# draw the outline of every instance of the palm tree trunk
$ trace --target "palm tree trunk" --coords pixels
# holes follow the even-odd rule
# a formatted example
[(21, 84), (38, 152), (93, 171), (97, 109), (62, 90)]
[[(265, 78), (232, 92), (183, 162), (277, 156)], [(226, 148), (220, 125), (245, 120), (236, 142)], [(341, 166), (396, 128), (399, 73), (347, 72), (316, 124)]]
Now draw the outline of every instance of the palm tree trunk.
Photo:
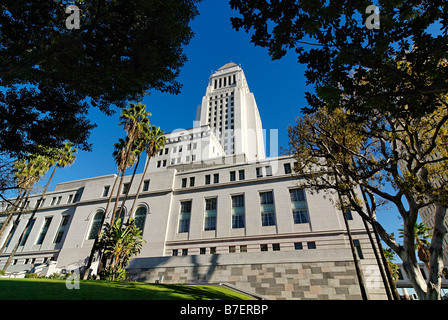
[[(118, 216), (120, 216), (125, 204), (127, 198), (130, 190), (132, 186), (133, 181), (140, 161), (140, 155), (133, 171), (133, 173), (130, 181), (129, 186), (124, 197), (122, 201), (122, 206), (121, 204), (120, 210), (118, 214)], [(129, 213), (129, 217), (132, 213), (132, 209)], [(137, 192), (138, 194), (138, 191)], [(124, 221), (123, 222), (124, 224)]]
[[(143, 183), (145, 178), (146, 173), (149, 166), (150, 159), (150, 157), (151, 159), (149, 151), (147, 154), (147, 162), (146, 160), (144, 171), (142, 175), (138, 189), (131, 208), (131, 212), (133, 212), (139, 196), (140, 191), (141, 193)], [(152, 152), (151, 150), (150, 152)]]
[(32, 213), (26, 225), (24, 230), (22, 232), (7, 261), (3, 268), (3, 271), (6, 271), (10, 264), (18, 248), (24, 237), (26, 231), (29, 227), (34, 218), (34, 217), (44, 198), (50, 183), (58, 167), (58, 165), (56, 165), (45, 187), (43, 192)]
[(118, 186), (117, 195), (115, 201), (114, 207), (112, 212), (111, 221), (110, 219), (111, 226), (114, 222), (114, 221), (116, 214), (116, 210), (118, 206), (119, 199), (122, 188), (123, 181), (124, 179), (124, 175), (126, 170), (125, 168), (122, 172), (120, 179), (119, 185)]
[(119, 172), (117, 176), (115, 179), (113, 187), (109, 196), (108, 202), (99, 228), (96, 236), (95, 237), (94, 243), (92, 247), (91, 251), (83, 276), (83, 280), (87, 280), (89, 274), (89, 270), (93, 261), (94, 256), (96, 251), (95, 249), (99, 239), (99, 236), (101, 233), (102, 228), (110, 205), (114, 190), (115, 190), (116, 184), (119, 178), (120, 174)]
[(18, 208), (23, 199), (23, 198), (25, 195), (27, 190), (24, 190), (20, 191), (18, 196), (16, 200), (12, 206), (12, 208), (8, 214), (8, 215), (1, 228), (0, 229), (0, 240), (3, 235), (4, 232), (12, 219), (13, 215), (17, 212), (16, 208)]

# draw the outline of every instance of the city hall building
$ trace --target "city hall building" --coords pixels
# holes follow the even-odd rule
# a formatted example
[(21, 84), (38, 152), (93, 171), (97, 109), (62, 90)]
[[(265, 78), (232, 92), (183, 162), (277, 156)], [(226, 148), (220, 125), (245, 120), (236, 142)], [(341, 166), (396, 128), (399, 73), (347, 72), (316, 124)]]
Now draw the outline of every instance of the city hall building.
[[(166, 134), (166, 146), (157, 156), (151, 159), (134, 212), (130, 212), (142, 174), (136, 176), (133, 184), (129, 186), (130, 176), (125, 177), (125, 189), (131, 188), (122, 212), (124, 220), (134, 217), (146, 241), (140, 254), (131, 261), (128, 270), (134, 280), (146, 282), (219, 284), (223, 283), (269, 299), (360, 299), (361, 295), (353, 257), (342, 212), (335, 207), (336, 195), (327, 192), (311, 193), (293, 172), (294, 158), (290, 156), (265, 157), (265, 133), (254, 96), (250, 91), (243, 70), (236, 64), (229, 62), (210, 76), (205, 95), (197, 109), (195, 127)], [(111, 212), (104, 212), (116, 176), (115, 174), (57, 184), (53, 192), (48, 191), (7, 272), (35, 271), (40, 270), (70, 271), (85, 265), (103, 216), (110, 222)], [(358, 214), (348, 214), (350, 228), (369, 299), (384, 299), (386, 295), (367, 232)], [(0, 257), (0, 267), (4, 264), (27, 222), (29, 214), (23, 216), (16, 230), (12, 230), (12, 222), (0, 241), (3, 246), (9, 233), (14, 233), (4, 252)], [(29, 198), (29, 208), (34, 208), (39, 195)]]

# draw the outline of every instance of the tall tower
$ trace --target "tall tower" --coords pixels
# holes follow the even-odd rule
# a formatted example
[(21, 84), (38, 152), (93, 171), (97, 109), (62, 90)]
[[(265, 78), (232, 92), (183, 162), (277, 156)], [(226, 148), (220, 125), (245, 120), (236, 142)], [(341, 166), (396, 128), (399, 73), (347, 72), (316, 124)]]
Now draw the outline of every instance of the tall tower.
[(243, 71), (239, 66), (234, 63), (227, 63), (211, 75), (202, 104), (198, 106), (196, 120), (198, 125), (208, 125), (211, 127), (227, 155), (238, 154), (245, 154), (249, 162), (265, 158), (265, 149), (264, 145), (262, 123), (254, 96), (250, 91)]

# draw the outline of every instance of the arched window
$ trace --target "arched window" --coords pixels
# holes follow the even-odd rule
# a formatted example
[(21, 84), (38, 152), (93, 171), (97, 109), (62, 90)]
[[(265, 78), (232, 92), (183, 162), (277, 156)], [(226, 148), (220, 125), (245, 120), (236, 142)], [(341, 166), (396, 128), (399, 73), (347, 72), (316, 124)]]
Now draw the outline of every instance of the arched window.
[(102, 211), (98, 211), (95, 215), (92, 222), (91, 227), (88, 238), (90, 240), (95, 239), (101, 226), (101, 224), (104, 214)]
[(114, 222), (115, 223), (118, 219), (119, 218), (121, 219), (121, 224), (122, 226), (124, 221), (125, 215), (125, 209), (121, 210), (121, 213), (119, 217), (120, 210), (120, 208), (118, 208), (115, 213)]
[(139, 207), (136, 211), (134, 216), (135, 222), (136, 227), (142, 231), (143, 233), (143, 230), (146, 218), (147, 211), (145, 207)]

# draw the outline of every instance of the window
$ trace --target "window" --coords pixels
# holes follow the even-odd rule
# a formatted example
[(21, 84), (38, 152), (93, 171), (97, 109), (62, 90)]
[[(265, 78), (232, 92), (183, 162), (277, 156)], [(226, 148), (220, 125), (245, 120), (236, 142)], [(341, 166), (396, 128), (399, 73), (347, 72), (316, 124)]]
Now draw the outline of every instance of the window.
[(229, 246), (229, 253), (235, 253), (236, 251), (236, 246)]
[(169, 152), (169, 148), (165, 148), (165, 154), (166, 156)]
[(119, 224), (123, 225), (124, 220), (125, 216), (125, 212), (124, 209), (118, 208), (115, 213), (114, 219), (113, 222), (114, 224), (119, 218), (121, 221), (121, 223)]
[(103, 193), (102, 197), (103, 195), (103, 197), (107, 197), (110, 189), (110, 186), (104, 186)]
[(50, 205), (51, 206), (55, 205), (55, 203), (57, 198), (55, 197), (53, 197)]
[(193, 201), (190, 200), (186, 201), (181, 201), (181, 208), (179, 220), (179, 227), (178, 232), (181, 233), (185, 232), (189, 232), (190, 219), (191, 211), (191, 206), (192, 202)]
[(271, 166), (267, 166), (265, 167), (266, 171), (266, 176), (272, 176), (272, 168)]
[(75, 203), (79, 201), (80, 201), (81, 195), (81, 193), (76, 193), (74, 197), (73, 202)]
[(187, 256), (188, 254), (188, 249), (182, 249), (182, 256)]
[(247, 245), (241, 245), (240, 248), (240, 252), (247, 252)]
[(136, 211), (134, 216), (136, 228), (142, 231), (143, 231), (145, 223), (147, 211), (145, 207), (139, 207)]
[(91, 229), (89, 233), (88, 239), (90, 240), (95, 239), (101, 226), (102, 221), (104, 214), (103, 212), (97, 212), (94, 217), (93, 221), (92, 222)]
[(166, 167), (167, 163), (167, 162), (166, 158), (165, 160), (163, 160), (162, 166), (165, 167)]
[(303, 189), (290, 189), (291, 206), (293, 215), (294, 224), (299, 224), (310, 223), (309, 219), (306, 200), (305, 198), (305, 194)]
[(20, 244), (20, 246), (24, 246), (34, 225), (36, 219), (32, 219), (34, 220), (31, 220), (26, 230), (23, 238)]
[(178, 249), (173, 249), (172, 252), (172, 256), (178, 256)]
[(210, 184), (210, 175), (205, 175), (205, 183), (206, 185)]
[(245, 170), (239, 170), (239, 180), (245, 180)]
[(190, 187), (193, 187), (195, 184), (195, 177), (190, 177)]
[(360, 259), (364, 259), (362, 250), (361, 248), (360, 241), (356, 239), (353, 239), (353, 243), (358, 255), (359, 260)]
[(61, 221), (60, 225), (57, 231), (56, 236), (54, 240), (54, 243), (60, 243), (64, 234), (65, 230), (69, 220), (70, 215), (63, 215)]
[(149, 186), (150, 180), (145, 180), (144, 182), (142, 191), (147, 191), (149, 190)]
[(161, 161), (159, 161), (161, 160), (157, 161), (157, 168), (160, 168), (161, 166)]
[(206, 254), (206, 248), (200, 248), (200, 253), (201, 255)]
[(211, 247), (210, 250), (210, 254), (216, 254), (216, 247)]
[(214, 183), (219, 183), (219, 174), (217, 173), (218, 174), (214, 174)]
[(289, 163), (284, 163), (284, 173), (286, 174), (290, 174), (292, 172), (291, 168), (291, 164)]
[(244, 228), (245, 226), (245, 210), (244, 195), (235, 195), (231, 197), (232, 201), (232, 228)]
[(130, 185), (130, 183), (124, 183), (123, 187), (122, 194), (126, 194), (128, 192)]
[(280, 244), (276, 243), (278, 244), (272, 244), (273, 251), (280, 251)]
[(270, 226), (275, 225), (275, 210), (274, 203), (273, 194), (272, 190), (267, 192), (260, 192), (261, 217), (262, 222), (262, 226)]
[(235, 171), (231, 171), (230, 174), (230, 181), (235, 181), (236, 179), (236, 172)]
[(350, 209), (346, 209), (345, 213), (347, 220), (353, 220), (353, 218), (352, 213)]
[(187, 185), (187, 178), (182, 178), (182, 188), (185, 188)]
[(205, 231), (212, 230), (216, 230), (216, 225), (217, 205), (217, 198), (212, 198), (208, 199), (205, 199), (205, 216), (204, 229)]
[(52, 220), (52, 217), (48, 217), (44, 219), (46, 220), (45, 221), (40, 233), (38, 239), (36, 243), (37, 245), (41, 245), (43, 242), (47, 233), (47, 232)]
[(257, 167), (256, 170), (256, 176), (257, 178), (262, 177), (263, 177), (262, 169), (261, 167)]
[(310, 249), (316, 249), (316, 244), (313, 240), (313, 242), (307, 242), (307, 248)]
[(298, 243), (294, 243), (294, 249), (297, 250), (302, 250), (303, 248), (303, 246), (301, 242), (296, 242)]
[(59, 205), (61, 203), (62, 197), (63, 196), (59, 196), (57, 201), (56, 205)]
[(268, 245), (266, 244), (261, 244), (260, 246), (260, 250), (263, 251), (268, 251)]

